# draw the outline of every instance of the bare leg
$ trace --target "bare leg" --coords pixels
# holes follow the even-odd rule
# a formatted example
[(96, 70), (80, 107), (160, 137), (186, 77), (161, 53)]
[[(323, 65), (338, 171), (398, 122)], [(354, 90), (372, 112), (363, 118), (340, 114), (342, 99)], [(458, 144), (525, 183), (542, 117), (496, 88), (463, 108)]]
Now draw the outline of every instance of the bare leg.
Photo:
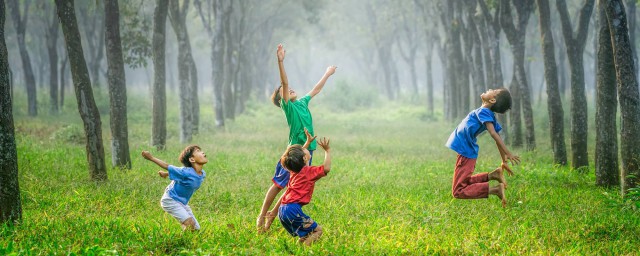
[(489, 180), (495, 180), (503, 184), (504, 184), (504, 189), (508, 188), (507, 187), (507, 183), (506, 180), (504, 176), (504, 173), (501, 167), (498, 167), (493, 171), (488, 174)]
[(265, 216), (264, 231), (268, 230), (275, 219), (278, 215), (279, 211), (279, 206), (281, 205), (282, 197), (282, 195), (274, 206), (272, 210), (268, 212), (267, 213)]
[(277, 186), (274, 184), (272, 184), (265, 196), (261, 210), (260, 214), (257, 219), (256, 223), (259, 230), (260, 231), (264, 231), (265, 217), (269, 208), (277, 195), (282, 189)]
[(495, 195), (499, 197), (501, 199), (502, 207), (505, 208), (507, 203), (506, 197), (504, 193), (504, 188), (505, 184), (501, 183), (496, 186), (490, 188), (489, 190), (489, 194), (491, 195)]

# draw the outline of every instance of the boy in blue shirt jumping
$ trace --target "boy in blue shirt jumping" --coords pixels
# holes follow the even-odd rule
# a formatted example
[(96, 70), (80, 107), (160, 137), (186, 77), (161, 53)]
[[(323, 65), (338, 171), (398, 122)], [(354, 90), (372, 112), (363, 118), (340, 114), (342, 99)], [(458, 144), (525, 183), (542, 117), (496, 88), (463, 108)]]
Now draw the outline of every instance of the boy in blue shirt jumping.
[(183, 230), (199, 230), (200, 226), (191, 209), (188, 204), (189, 201), (194, 192), (200, 187), (202, 182), (206, 176), (206, 172), (202, 169), (204, 164), (208, 162), (206, 155), (198, 145), (187, 146), (180, 154), (179, 161), (185, 166), (179, 167), (169, 165), (165, 162), (155, 157), (149, 151), (142, 151), (142, 157), (155, 163), (169, 172), (159, 171), (158, 174), (164, 178), (170, 177), (171, 182), (166, 188), (160, 202), (163, 210), (171, 215), (181, 223)]
[[(507, 164), (508, 160), (517, 165), (520, 161), (519, 156), (512, 154), (507, 148), (499, 134), (502, 129), (495, 116), (495, 112), (502, 114), (511, 108), (512, 102), (510, 92), (505, 88), (498, 89), (490, 89), (481, 95), (482, 103), (481, 107), (470, 112), (451, 134), (446, 144), (446, 146), (458, 153), (452, 186), (452, 193), (455, 198), (462, 199), (473, 199), (486, 198), (490, 195), (495, 195), (501, 199), (502, 205), (505, 208), (507, 201), (504, 192), (507, 186), (503, 173), (505, 169), (509, 175), (514, 174)], [(482, 173), (474, 175), (475, 166), (478, 155), (479, 147), (477, 143), (477, 137), (485, 131), (488, 131), (491, 136), (494, 140), (499, 151), (502, 161), (501, 166), (489, 173)], [(489, 180), (495, 180), (499, 182), (497, 186), (489, 187)]]

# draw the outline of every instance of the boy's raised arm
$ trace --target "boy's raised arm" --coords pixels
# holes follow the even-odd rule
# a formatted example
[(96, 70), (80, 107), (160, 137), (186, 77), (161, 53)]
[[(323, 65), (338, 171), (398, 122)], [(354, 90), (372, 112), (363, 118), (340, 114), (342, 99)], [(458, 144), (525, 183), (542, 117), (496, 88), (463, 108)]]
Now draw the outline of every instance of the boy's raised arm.
[(325, 153), (325, 158), (323, 163), (324, 169), (325, 174), (329, 173), (329, 172), (331, 168), (331, 164), (330, 145), (329, 147), (330, 140), (327, 138), (322, 138), (317, 141), (318, 145), (324, 149)]
[(284, 68), (284, 64), (283, 63), (286, 51), (283, 48), (282, 44), (279, 44), (277, 48), (277, 53), (279, 72), (281, 80), (282, 92), (282, 99), (285, 103), (289, 101), (289, 96), (288, 79)]
[(314, 87), (308, 94), (312, 97), (313, 97), (319, 93), (323, 88), (326, 82), (330, 76), (334, 74), (337, 67), (335, 66), (329, 66), (326, 71), (324, 75), (322, 77)]
[(151, 161), (155, 163), (159, 166), (164, 169), (168, 169), (168, 164), (165, 162), (153, 156), (150, 152), (146, 151), (142, 151), (142, 156), (146, 159)]

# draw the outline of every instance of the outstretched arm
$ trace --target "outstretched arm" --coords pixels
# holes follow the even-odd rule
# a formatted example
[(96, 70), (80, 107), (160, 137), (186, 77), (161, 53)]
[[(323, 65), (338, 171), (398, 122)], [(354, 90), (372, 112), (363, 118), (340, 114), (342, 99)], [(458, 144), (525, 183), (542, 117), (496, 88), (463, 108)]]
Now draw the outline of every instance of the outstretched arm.
[(329, 66), (326, 71), (324, 75), (322, 77), (314, 87), (308, 94), (312, 97), (313, 97), (319, 93), (323, 88), (326, 82), (330, 76), (334, 74), (337, 67), (335, 66)]
[(512, 164), (519, 164), (520, 160), (519, 156), (512, 154), (507, 148), (502, 139), (499, 135), (495, 130), (494, 124), (490, 122), (485, 123), (487, 130), (491, 136), (494, 140), (499, 151), (502, 159), (502, 168), (507, 170), (509, 175), (513, 175), (513, 173), (507, 164), (507, 161), (511, 161)]
[(330, 145), (329, 147), (330, 140), (327, 138), (322, 138), (317, 141), (318, 145), (324, 149), (325, 153), (325, 157), (323, 165), (325, 174), (327, 174), (330, 172), (331, 168), (331, 164)]
[(281, 81), (282, 91), (282, 99), (284, 102), (288, 102), (289, 98), (288, 78), (287, 77), (284, 67), (283, 61), (284, 61), (285, 54), (286, 52), (283, 47), (280, 43), (277, 48), (277, 55), (279, 71)]
[(162, 168), (166, 170), (167, 168), (168, 170), (168, 164), (165, 162), (153, 156), (150, 152), (146, 151), (142, 151), (142, 156), (146, 159), (151, 161), (155, 163)]

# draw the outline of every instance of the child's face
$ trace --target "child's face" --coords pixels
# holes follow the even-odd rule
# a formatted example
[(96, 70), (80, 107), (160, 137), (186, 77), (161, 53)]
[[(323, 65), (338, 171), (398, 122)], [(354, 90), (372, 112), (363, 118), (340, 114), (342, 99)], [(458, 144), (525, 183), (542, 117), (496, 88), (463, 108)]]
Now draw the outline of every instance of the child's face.
[[(290, 101), (293, 101), (297, 99), (297, 95), (295, 91), (293, 89), (289, 88), (289, 97)], [(280, 94), (283, 99), (283, 88), (280, 88)]]
[(499, 91), (492, 89), (490, 89), (480, 95), (483, 102), (488, 103), (495, 103), (495, 99)]
[(203, 165), (209, 162), (206, 156), (206, 153), (201, 150), (196, 148), (191, 158), (189, 159), (194, 160), (191, 162), (196, 163), (202, 165)]
[(305, 155), (303, 159), (308, 167), (309, 164), (309, 160), (311, 159), (311, 155), (309, 150), (305, 148), (303, 148)]

